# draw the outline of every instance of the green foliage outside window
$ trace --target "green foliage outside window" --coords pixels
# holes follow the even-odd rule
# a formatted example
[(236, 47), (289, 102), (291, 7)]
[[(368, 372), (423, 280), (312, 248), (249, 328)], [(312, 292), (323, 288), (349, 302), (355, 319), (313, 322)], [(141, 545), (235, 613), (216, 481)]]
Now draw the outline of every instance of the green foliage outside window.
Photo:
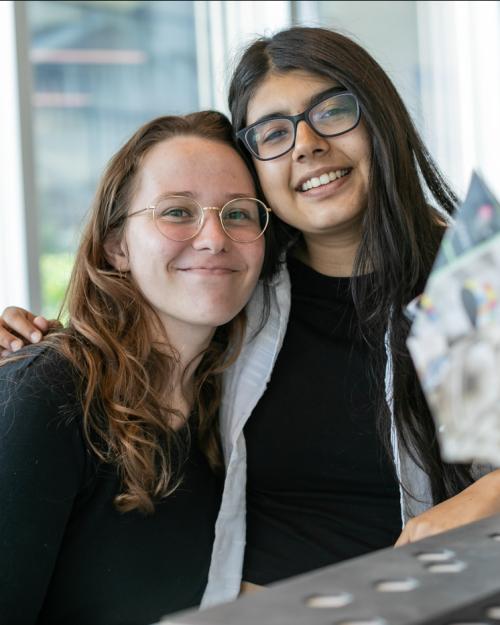
[(74, 255), (70, 253), (61, 252), (59, 253), (46, 253), (41, 255), (40, 266), (42, 295), (42, 314), (49, 319), (54, 319), (58, 317), (70, 276), (74, 260)]

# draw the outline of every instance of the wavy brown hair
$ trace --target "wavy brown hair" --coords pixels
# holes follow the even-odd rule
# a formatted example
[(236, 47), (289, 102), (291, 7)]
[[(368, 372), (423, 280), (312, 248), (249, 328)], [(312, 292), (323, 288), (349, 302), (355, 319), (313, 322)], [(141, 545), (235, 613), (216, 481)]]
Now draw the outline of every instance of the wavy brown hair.
[[(384, 70), (361, 46), (342, 34), (325, 28), (295, 27), (280, 32), (269, 38), (259, 38), (246, 48), (234, 72), (229, 91), (229, 106), (235, 131), (245, 128), (248, 103), (269, 73), (283, 74), (295, 70), (303, 70), (339, 83), (357, 96), (371, 143), (371, 166), (367, 207), (363, 219), (361, 240), (352, 275), (370, 274), (371, 280), (352, 281), (352, 293), (364, 338), (372, 348), (371, 368), (376, 390), (378, 428), (386, 449), (390, 452), (390, 414), (385, 398), (384, 380), (379, 371), (385, 371), (384, 337), (387, 330), (394, 367), (393, 385), (394, 419), (401, 441), (417, 464), (429, 475), (435, 504), (454, 495), (472, 482), (469, 466), (444, 463), (441, 457), (433, 421), (406, 346), (409, 322), (404, 312), (406, 304), (423, 290), (445, 230), (443, 215), (454, 213), (457, 199), (435, 164), (420, 137), (401, 98)], [(297, 240), (298, 232), (283, 222), (274, 231), (284, 249)]]
[[(130, 204), (144, 157), (156, 144), (175, 136), (195, 136), (227, 144), (234, 148), (231, 124), (225, 116), (212, 110), (184, 116), (159, 117), (141, 127), (110, 161), (101, 180), (76, 257), (65, 300), (69, 326), (48, 336), (47, 343), (66, 357), (81, 377), (81, 400), (83, 408), (83, 430), (88, 445), (100, 460), (118, 466), (123, 490), (115, 499), (116, 508), (124, 512), (137, 509), (145, 513), (153, 512), (155, 501), (170, 494), (182, 480), (182, 465), (187, 456), (189, 444), (171, 426), (172, 417), (184, 417), (168, 403), (169, 380), (178, 379), (179, 357), (172, 348), (168, 349), (168, 337), (163, 333), (164, 343), (155, 345), (161, 325), (154, 311), (129, 274), (123, 275), (107, 261), (104, 244), (111, 237), (122, 238)], [(222, 469), (217, 417), (221, 391), (219, 374), (238, 356), (245, 325), (245, 316), (243, 310), (235, 319), (217, 329), (194, 374), (193, 411), (196, 416), (198, 441), (213, 470)]]

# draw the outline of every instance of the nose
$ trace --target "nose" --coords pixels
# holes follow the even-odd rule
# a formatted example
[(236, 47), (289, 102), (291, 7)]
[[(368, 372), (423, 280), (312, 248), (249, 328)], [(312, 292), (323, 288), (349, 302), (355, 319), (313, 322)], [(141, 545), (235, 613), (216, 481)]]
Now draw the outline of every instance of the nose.
[(297, 161), (301, 161), (314, 155), (319, 156), (329, 150), (329, 144), (325, 137), (323, 137), (316, 133), (309, 125), (306, 121), (302, 120), (297, 124), (295, 143), (292, 153), (293, 160)]
[(218, 211), (210, 209), (204, 209), (204, 223), (199, 233), (194, 237), (192, 245), (197, 250), (206, 250), (213, 254), (217, 254), (223, 251), (227, 251), (230, 244), (230, 239), (223, 230)]

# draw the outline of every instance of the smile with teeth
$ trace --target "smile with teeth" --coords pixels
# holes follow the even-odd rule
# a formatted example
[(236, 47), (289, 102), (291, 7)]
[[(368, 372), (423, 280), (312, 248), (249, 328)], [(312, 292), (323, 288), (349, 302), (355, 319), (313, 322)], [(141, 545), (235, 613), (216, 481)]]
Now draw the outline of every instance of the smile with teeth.
[(320, 177), (313, 177), (303, 183), (301, 187), (301, 191), (306, 191), (312, 188), (314, 188), (328, 184), (331, 182), (344, 176), (351, 170), (347, 169), (343, 169), (341, 170), (331, 171), (331, 172), (322, 174)]

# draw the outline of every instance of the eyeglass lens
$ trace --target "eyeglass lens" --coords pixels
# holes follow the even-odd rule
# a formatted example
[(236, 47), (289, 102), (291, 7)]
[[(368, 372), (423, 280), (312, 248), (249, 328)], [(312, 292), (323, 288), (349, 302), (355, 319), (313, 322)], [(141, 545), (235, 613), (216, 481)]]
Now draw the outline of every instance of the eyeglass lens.
[[(356, 98), (352, 94), (342, 93), (330, 97), (320, 102), (310, 110), (307, 117), (310, 124), (319, 134), (326, 136), (333, 136), (344, 133), (352, 129), (357, 124), (359, 117), (359, 111)], [(293, 147), (295, 140), (295, 127), (293, 121), (289, 119), (277, 117), (263, 122), (250, 129), (246, 135), (246, 139), (251, 149), (256, 155), (264, 160), (274, 158), (285, 153)]]
[[(155, 221), (158, 228), (163, 235), (175, 241), (185, 241), (195, 236), (200, 231), (203, 221), (204, 210), (195, 201), (185, 197), (172, 197), (163, 198), (155, 207)], [(258, 200), (250, 198), (237, 198), (227, 203), (223, 208), (220, 214), (222, 226), (227, 235), (236, 242), (250, 242), (256, 240), (264, 231), (268, 222), (268, 212), (264, 204)]]

